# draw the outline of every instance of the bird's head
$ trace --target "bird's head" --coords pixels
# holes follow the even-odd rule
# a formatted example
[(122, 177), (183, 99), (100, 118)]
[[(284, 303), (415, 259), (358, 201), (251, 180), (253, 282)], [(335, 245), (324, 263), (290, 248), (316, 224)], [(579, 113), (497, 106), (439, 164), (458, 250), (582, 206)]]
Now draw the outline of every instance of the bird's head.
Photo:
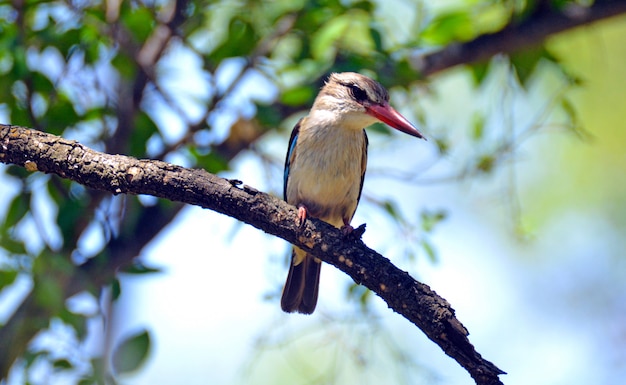
[(361, 74), (349, 72), (331, 74), (315, 101), (312, 111), (327, 113), (335, 118), (342, 127), (352, 128), (360, 130), (376, 122), (382, 122), (400, 131), (419, 138), (425, 138), (418, 129), (392, 107), (389, 104), (389, 95), (386, 89), (377, 82)]

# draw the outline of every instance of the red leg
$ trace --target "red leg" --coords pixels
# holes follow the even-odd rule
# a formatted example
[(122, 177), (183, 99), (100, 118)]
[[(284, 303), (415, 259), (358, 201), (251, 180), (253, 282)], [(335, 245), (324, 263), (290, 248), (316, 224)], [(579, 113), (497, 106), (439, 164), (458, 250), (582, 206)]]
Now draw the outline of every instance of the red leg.
[(344, 226), (342, 226), (341, 230), (345, 237), (346, 236), (350, 234), (351, 234), (354, 229), (350, 224), (349, 219), (345, 218), (343, 218), (343, 220)]
[(299, 227), (303, 227), (305, 223), (307, 216), (307, 210), (305, 206), (303, 205), (298, 205), (298, 213)]

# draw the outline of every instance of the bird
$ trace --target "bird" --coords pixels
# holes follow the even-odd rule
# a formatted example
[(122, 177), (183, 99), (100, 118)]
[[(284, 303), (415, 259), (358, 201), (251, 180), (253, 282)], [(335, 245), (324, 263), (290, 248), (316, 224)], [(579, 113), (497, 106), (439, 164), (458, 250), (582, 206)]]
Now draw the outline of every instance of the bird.
[[(297, 122), (291, 133), (284, 167), (284, 200), (298, 209), (298, 221), (302, 226), (307, 217), (314, 217), (330, 224), (347, 234), (354, 229), (350, 225), (361, 196), (366, 168), (368, 140), (365, 128), (377, 122), (382, 122), (400, 131), (412, 136), (425, 139), (421, 132), (389, 104), (389, 93), (381, 84), (366, 76), (353, 72), (331, 73), (319, 92), (308, 114)], [(315, 309), (318, 297), (321, 260), (294, 245), (288, 274), (281, 298), (281, 309), (288, 313), (312, 314)]]

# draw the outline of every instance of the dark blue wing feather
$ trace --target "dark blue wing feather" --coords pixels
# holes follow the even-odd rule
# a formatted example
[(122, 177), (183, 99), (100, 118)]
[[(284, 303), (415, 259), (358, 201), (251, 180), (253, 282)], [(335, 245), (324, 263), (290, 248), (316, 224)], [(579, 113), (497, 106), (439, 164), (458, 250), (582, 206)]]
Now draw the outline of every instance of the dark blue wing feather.
[[(364, 179), (367, 165), (368, 149), (368, 138), (366, 133), (363, 129), (364, 141), (362, 156), (362, 165), (361, 163), (362, 168), (360, 184), (359, 189), (359, 193), (357, 199), (357, 207), (360, 200), (362, 193), (364, 183)], [(352, 219), (355, 213), (354, 211), (350, 217), (350, 221)]]
[(284, 181), (283, 196), (284, 200), (287, 200), (287, 187), (290, 169), (291, 162), (295, 154), (295, 149), (300, 128), (301, 123), (304, 117), (297, 122), (292, 131), (289, 142), (287, 154), (286, 155), (284, 171)]

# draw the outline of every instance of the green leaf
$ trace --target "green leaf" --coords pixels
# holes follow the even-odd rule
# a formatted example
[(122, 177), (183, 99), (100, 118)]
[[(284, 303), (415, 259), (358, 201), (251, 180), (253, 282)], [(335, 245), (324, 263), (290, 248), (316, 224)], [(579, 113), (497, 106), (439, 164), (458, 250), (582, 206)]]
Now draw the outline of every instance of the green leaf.
[(15, 106), (10, 109), (10, 123), (14, 125), (25, 126), (32, 126), (32, 121), (29, 114), (26, 110), (19, 106)]
[(570, 129), (568, 130), (573, 133), (582, 139), (589, 139), (593, 136), (589, 132), (585, 130), (581, 123), (577, 113), (576, 108), (570, 100), (564, 97), (561, 101), (561, 107), (565, 114), (569, 124), (566, 126)]
[(488, 173), (492, 171), (495, 165), (496, 161), (496, 160), (492, 155), (486, 154), (488, 155), (483, 155), (479, 157), (476, 165), (476, 169), (481, 172), (484, 173)]
[(61, 135), (66, 128), (73, 125), (79, 121), (79, 117), (75, 110), (72, 102), (63, 94), (58, 94), (54, 103), (49, 106), (45, 116), (46, 128), (47, 132), (57, 135)]
[(371, 19), (369, 14), (359, 9), (352, 9), (344, 14), (330, 19), (325, 23), (315, 32), (311, 39), (311, 52), (313, 59), (319, 62), (331, 61), (338, 50), (359, 54), (358, 56), (366, 56), (371, 54), (375, 48), (375, 44), (370, 28)]
[(437, 45), (444, 45), (454, 41), (465, 41), (469, 40), (475, 36), (476, 31), (472, 17), (468, 11), (457, 11), (443, 14), (434, 19), (424, 31), (421, 36), (426, 42)]
[(528, 49), (520, 52), (514, 53), (510, 55), (511, 66), (515, 69), (516, 73), (521, 84), (525, 86), (530, 77), (534, 72), (540, 60), (546, 56), (546, 50), (542, 47), (532, 49)]
[(569, 99), (565, 98), (564, 97), (561, 101), (561, 107), (565, 113), (567, 117), (567, 118), (572, 125), (577, 126), (578, 124), (578, 115), (576, 110), (573, 104)]
[(272, 105), (260, 104), (259, 102), (256, 106), (257, 113), (256, 118), (263, 127), (278, 127), (282, 121), (282, 116), (278, 110)]
[(158, 132), (158, 129), (151, 117), (144, 112), (137, 114), (134, 120), (134, 128), (133, 133), (130, 139), (130, 156), (141, 157), (145, 156), (146, 150), (146, 144), (151, 136)]
[(25, 79), (28, 77), (29, 69), (26, 60), (26, 50), (25, 46), (16, 44), (13, 48), (13, 65), (11, 73), (11, 77), (15, 79)]
[(25, 247), (25, 243), (22, 241), (13, 239), (9, 236), (6, 236), (1, 239), (0, 247), (1, 247), (8, 252), (15, 255), (26, 255), (27, 251)]
[(68, 360), (64, 359), (60, 359), (53, 362), (53, 367), (56, 369), (69, 369), (73, 368), (73, 366)]
[(111, 284), (111, 295), (112, 301), (115, 301), (120, 297), (121, 293), (121, 285), (119, 279), (114, 279), (112, 283)]
[(86, 337), (87, 333), (87, 320), (85, 316), (81, 314), (75, 314), (64, 308), (58, 315), (61, 320), (67, 324), (73, 327), (79, 339), (82, 340)]
[(158, 273), (162, 272), (162, 269), (153, 267), (146, 266), (142, 262), (138, 261), (134, 261), (132, 264), (121, 269), (121, 272), (129, 274), (145, 274)]
[(139, 333), (131, 336), (122, 342), (113, 353), (112, 362), (115, 372), (119, 374), (132, 372), (137, 370), (143, 363), (147, 357), (150, 346), (150, 337), (148, 331), (144, 330)]
[(423, 210), (420, 214), (421, 220), (422, 230), (427, 233), (433, 231), (434, 227), (442, 221), (446, 219), (447, 215), (446, 211), (442, 210), (438, 210), (433, 212), (428, 210)]
[(137, 69), (136, 63), (128, 56), (122, 53), (118, 53), (111, 61), (111, 63), (116, 69), (123, 78), (127, 79), (133, 79)]
[(0, 290), (1, 290), (5, 287), (12, 284), (14, 282), (18, 275), (18, 271), (9, 270), (3, 271), (5, 270), (1, 271), (0, 272)]
[(211, 173), (217, 173), (229, 169), (229, 163), (223, 157), (218, 154), (211, 152), (203, 155), (197, 155), (196, 159), (197, 161), (197, 166)]
[(476, 141), (480, 141), (483, 137), (484, 136), (485, 120), (484, 116), (475, 113), (472, 119), (472, 129), (471, 136), (472, 140)]
[(59, 203), (59, 207), (57, 217), (57, 223), (63, 237), (64, 243), (66, 243), (71, 240), (75, 239), (76, 226), (79, 221), (84, 221), (85, 206), (89, 203), (83, 199), (75, 199), (69, 198)]
[(378, 30), (374, 28), (370, 28), (370, 32), (372, 41), (374, 44), (374, 50), (377, 52), (383, 52), (384, 50), (383, 44), (383, 40), (379, 30)]
[(391, 129), (386, 125), (378, 122), (368, 127), (368, 131), (370, 132), (374, 132), (379, 134), (387, 136), (391, 136), (392, 134)]
[(440, 155), (446, 155), (449, 153), (450, 149), (450, 143), (448, 139), (443, 137), (437, 137), (434, 142)]
[(218, 62), (226, 58), (244, 56), (248, 56), (255, 46), (257, 39), (252, 25), (248, 22), (237, 17), (230, 21), (228, 35), (224, 42), (211, 53), (211, 57), (214, 61)]
[(371, 296), (371, 291), (367, 287), (360, 285), (356, 283), (351, 283), (348, 288), (347, 293), (347, 298), (350, 300), (356, 300), (359, 304), (362, 309), (367, 309), (368, 301)]
[[(91, 360), (92, 373), (84, 379), (85, 381), (85, 385), (92, 385), (96, 384), (101, 385), (114, 385), (117, 383), (113, 380), (107, 365), (105, 365), (103, 357), (98, 357)], [(83, 381), (80, 382), (83, 383)]]
[(72, 29), (65, 31), (62, 33), (55, 33), (49, 43), (54, 45), (59, 51), (63, 57), (69, 57), (70, 52), (77, 46), (81, 40), (81, 34), (83, 33), (80, 28)]
[(483, 63), (476, 63), (470, 66), (471, 74), (472, 72), (473, 79), (476, 85), (480, 85), (486, 77), (489, 71), (489, 63)]
[(384, 202), (383, 203), (383, 207), (388, 214), (395, 219), (399, 221), (402, 221), (402, 216), (401, 216), (397, 206), (393, 201), (388, 200)]
[(123, 7), (123, 11), (120, 18), (122, 22), (137, 42), (144, 42), (150, 36), (155, 25), (155, 19), (150, 9), (146, 7), (138, 7), (128, 11), (127, 7)]
[(434, 263), (438, 261), (439, 260), (438, 255), (438, 254), (435, 249), (430, 242), (425, 239), (424, 238), (421, 242), (422, 249), (424, 250), (430, 261)]
[(9, 209), (6, 215), (4, 223), (4, 227), (7, 228), (14, 226), (29, 212), (30, 208), (30, 203), (31, 193), (23, 193), (16, 196), (10, 204)]
[(42, 93), (46, 98), (54, 91), (54, 87), (53, 83), (49, 80), (47, 76), (39, 72), (35, 71), (30, 73), (30, 78), (32, 85), (34, 91)]
[(292, 106), (302, 106), (307, 104), (311, 102), (315, 96), (315, 92), (313, 90), (311, 86), (303, 86), (301, 87), (297, 87), (283, 92), (280, 99), (282, 103)]
[(61, 312), (64, 307), (64, 296), (63, 289), (61, 286), (61, 280), (57, 280), (54, 275), (45, 275), (39, 274), (36, 278), (33, 291), (35, 300), (38, 305), (49, 310), (54, 314)]

